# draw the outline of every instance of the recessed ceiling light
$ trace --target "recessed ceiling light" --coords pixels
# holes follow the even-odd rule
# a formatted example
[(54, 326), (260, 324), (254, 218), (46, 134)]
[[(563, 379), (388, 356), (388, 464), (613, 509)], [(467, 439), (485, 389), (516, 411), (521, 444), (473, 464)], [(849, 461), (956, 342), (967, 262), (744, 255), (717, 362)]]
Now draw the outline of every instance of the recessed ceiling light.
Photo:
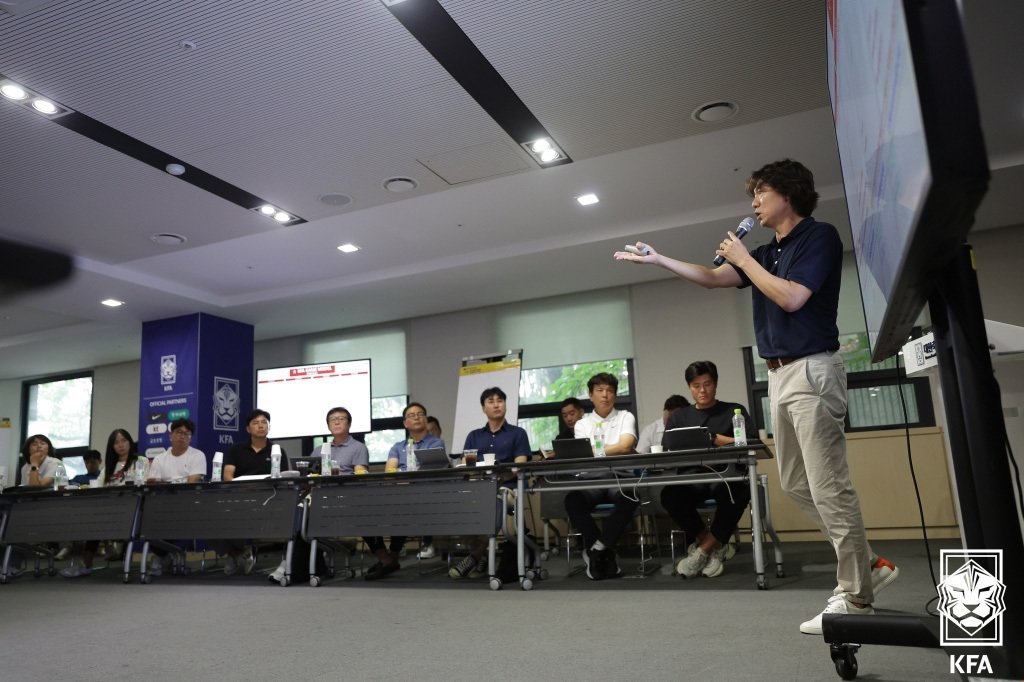
[(341, 245), (336, 248), (345, 253), (353, 253), (362, 250), (358, 246), (351, 243), (347, 243)]
[(13, 100), (23, 100), (29, 95), (25, 90), (16, 84), (12, 83), (6, 83), (0, 87), (0, 92), (6, 97)]
[(276, 207), (266, 204), (259, 207), (259, 212), (266, 216), (273, 216), (277, 211)]
[(150, 240), (160, 245), (173, 246), (181, 245), (187, 241), (186, 237), (178, 234), (170, 233), (158, 233), (151, 235)]
[(283, 211), (278, 211), (272, 216), (275, 220), (281, 223), (289, 222), (293, 218), (289, 214)]
[(395, 193), (401, 193), (413, 190), (418, 187), (418, 183), (414, 179), (406, 177), (393, 177), (384, 181), (383, 186), (385, 190)]
[(734, 115), (738, 110), (738, 105), (730, 101), (716, 101), (704, 104), (696, 108), (691, 114), (691, 118), (696, 121), (710, 123), (722, 121)]
[(599, 202), (599, 199), (597, 195), (592, 193), (582, 195), (578, 196), (577, 195), (576, 199), (580, 205), (586, 206), (589, 205), (594, 204)]
[(551, 143), (549, 139), (545, 138), (541, 138), (531, 143), (531, 149), (536, 153), (540, 153), (546, 150), (551, 148)]
[(58, 110), (57, 106), (48, 100), (39, 98), (41, 99), (33, 100), (32, 105), (37, 111), (48, 115), (56, 113)]
[(110, 307), (119, 307), (125, 304), (124, 302), (116, 299), (109, 298), (102, 301), (101, 302), (102, 305)]
[(165, 165), (165, 171), (170, 174), (176, 176), (180, 176), (184, 174), (186, 170), (185, 166), (181, 164), (177, 163), (169, 163)]

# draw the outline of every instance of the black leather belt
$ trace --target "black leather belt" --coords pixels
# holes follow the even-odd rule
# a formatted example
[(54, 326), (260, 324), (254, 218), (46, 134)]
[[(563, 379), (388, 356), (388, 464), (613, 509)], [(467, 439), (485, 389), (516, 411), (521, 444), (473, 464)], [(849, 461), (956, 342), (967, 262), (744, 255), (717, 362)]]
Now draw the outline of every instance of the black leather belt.
[(807, 356), (801, 356), (797, 357), (766, 358), (765, 362), (769, 370), (774, 370)]

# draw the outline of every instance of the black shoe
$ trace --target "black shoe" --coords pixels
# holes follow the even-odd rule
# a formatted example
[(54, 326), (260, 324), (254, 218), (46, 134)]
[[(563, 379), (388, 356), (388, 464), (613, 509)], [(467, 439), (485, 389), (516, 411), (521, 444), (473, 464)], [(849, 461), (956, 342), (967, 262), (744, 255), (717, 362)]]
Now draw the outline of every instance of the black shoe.
[(601, 580), (608, 577), (607, 566), (608, 556), (611, 552), (607, 549), (601, 550), (591, 548), (583, 552), (584, 561), (586, 564), (586, 575), (592, 580)]
[(607, 549), (602, 551), (607, 554), (604, 560), (604, 577), (609, 579), (621, 577), (622, 573), (622, 569), (618, 566), (615, 551), (610, 549)]
[(397, 562), (392, 562), (388, 564), (384, 564), (381, 562), (376, 562), (367, 572), (364, 577), (365, 580), (370, 581), (377, 580), (385, 577), (396, 571), (400, 568), (400, 564)]

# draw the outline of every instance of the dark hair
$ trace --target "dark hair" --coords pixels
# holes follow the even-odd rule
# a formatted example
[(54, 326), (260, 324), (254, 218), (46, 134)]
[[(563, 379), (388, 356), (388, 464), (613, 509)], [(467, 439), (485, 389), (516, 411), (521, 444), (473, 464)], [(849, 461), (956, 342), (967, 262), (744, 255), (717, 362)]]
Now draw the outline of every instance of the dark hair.
[(113, 430), (109, 435), (105, 452), (105, 481), (110, 482), (113, 478), (118, 460), (117, 454), (114, 450), (114, 443), (118, 435), (122, 436), (129, 442), (129, 451), (124, 465), (125, 470), (129, 470), (134, 466), (134, 462), (139, 456), (136, 450), (137, 446), (132, 436), (127, 430), (118, 428)]
[(583, 402), (579, 399), (575, 397), (570, 397), (563, 400), (560, 405), (560, 410), (565, 407), (570, 405), (582, 411), (586, 411)]
[(427, 410), (424, 405), (418, 402), (412, 402), (408, 404), (403, 408), (402, 415), (403, 419), (404, 419), (408, 410), (414, 407), (418, 407), (423, 410), (423, 411), (426, 416)]
[(663, 410), (668, 411), (673, 411), (690, 405), (689, 401), (684, 397), (678, 394), (674, 394), (667, 398), (664, 404)]
[(685, 379), (688, 384), (698, 377), (705, 374), (710, 375), (713, 381), (717, 384), (718, 380), (718, 371), (716, 365), (710, 361), (697, 361), (690, 364), (685, 371)]
[(595, 387), (601, 385), (609, 385), (617, 394), (618, 382), (619, 384), (617, 377), (607, 372), (603, 372), (595, 375), (590, 378), (587, 384), (588, 389), (588, 393), (592, 393)]
[(21, 454), (25, 462), (29, 462), (29, 452), (31, 443), (36, 440), (40, 440), (46, 443), (48, 450), (47, 456), (51, 457), (55, 457), (55, 449), (50, 439), (46, 436), (42, 434), (35, 434), (26, 439), (21, 450)]
[(800, 163), (790, 159), (784, 159), (766, 165), (751, 174), (746, 183), (746, 191), (752, 197), (756, 189), (762, 185), (766, 185), (786, 198), (798, 216), (806, 217), (812, 214), (817, 205), (819, 194), (815, 191), (813, 173)]
[(331, 416), (336, 413), (344, 413), (348, 420), (350, 425), (352, 421), (352, 416), (349, 410), (344, 407), (338, 406), (330, 409), (327, 414), (325, 418), (326, 422), (329, 424)]
[(269, 422), (271, 419), (270, 413), (264, 410), (258, 408), (251, 411), (248, 416), (246, 420), (247, 425), (251, 423), (254, 420), (260, 417), (264, 418)]
[(506, 393), (501, 388), (494, 386), (495, 387), (488, 388), (483, 391), (480, 397), (480, 403), (482, 407), (487, 399), (493, 396), (497, 396), (504, 402), (507, 398)]
[(188, 429), (193, 435), (196, 431), (195, 425), (192, 420), (185, 418), (180, 418), (173, 421), (172, 422), (169, 430), (172, 432), (179, 428), (184, 427)]
[(428, 424), (433, 424), (437, 426), (439, 433), (442, 431), (440, 424), (437, 418), (433, 416), (428, 416), (427, 419)]
[(102, 461), (102, 456), (99, 451), (94, 449), (89, 449), (83, 456), (83, 460), (91, 460)]

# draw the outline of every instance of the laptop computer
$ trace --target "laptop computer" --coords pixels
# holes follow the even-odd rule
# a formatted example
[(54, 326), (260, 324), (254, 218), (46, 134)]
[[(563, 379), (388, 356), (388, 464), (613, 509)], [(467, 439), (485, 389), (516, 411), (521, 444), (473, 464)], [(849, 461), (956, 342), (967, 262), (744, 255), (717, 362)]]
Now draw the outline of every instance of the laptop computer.
[(712, 437), (708, 427), (682, 427), (664, 431), (662, 445), (666, 451), (677, 451), (695, 449), (705, 449), (713, 446)]
[(593, 457), (593, 450), (590, 439), (585, 438), (574, 438), (570, 439), (557, 439), (551, 442), (555, 455), (555, 459), (577, 459)]
[(299, 472), (300, 476), (307, 476), (311, 474), (321, 474), (322, 457), (318, 455), (317, 456), (303, 456), (289, 457), (288, 460), (290, 470)]
[(450, 467), (450, 459), (443, 448), (427, 448), (425, 449), (416, 449), (415, 452), (419, 470), (436, 470)]

